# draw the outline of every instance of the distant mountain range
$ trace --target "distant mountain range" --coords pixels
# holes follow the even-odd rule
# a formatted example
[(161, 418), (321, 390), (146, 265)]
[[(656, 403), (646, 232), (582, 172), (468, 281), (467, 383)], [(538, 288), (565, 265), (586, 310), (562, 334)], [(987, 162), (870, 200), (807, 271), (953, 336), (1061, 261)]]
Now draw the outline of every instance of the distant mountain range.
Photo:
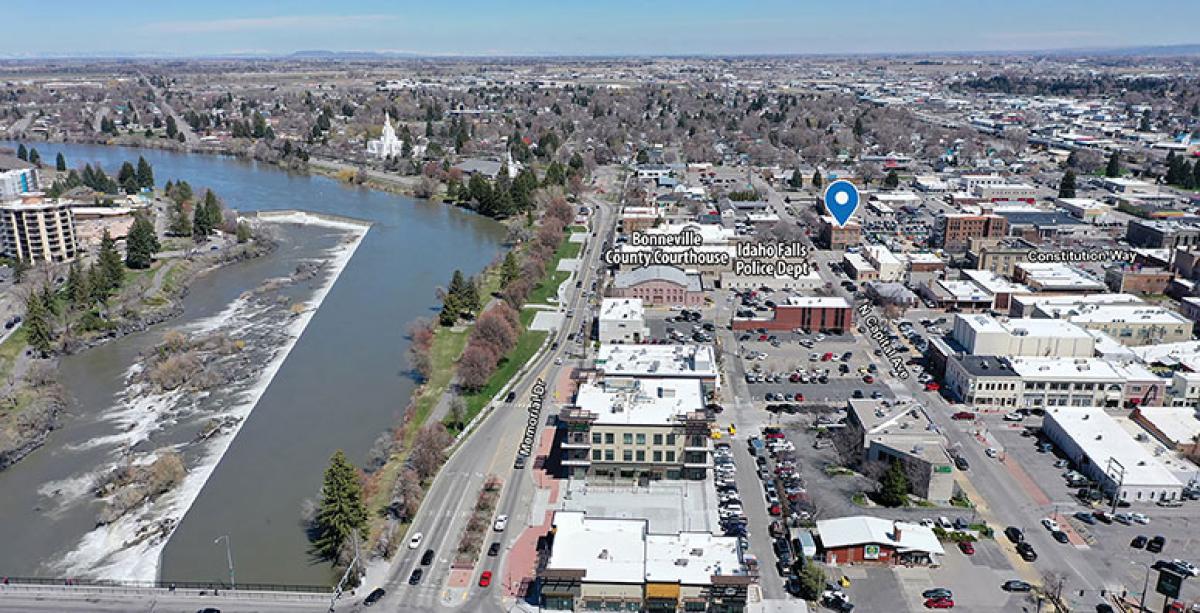
[[(705, 53), (681, 54), (643, 54), (639, 53), (582, 55), (578, 54), (531, 54), (518, 56), (526, 58), (584, 59), (589, 58), (635, 58), (678, 57), (683, 58), (790, 57), (820, 56), (825, 57), (852, 57), (857, 56), (886, 57), (1021, 56), (1155, 57), (1179, 57), (1200, 56), (1200, 44), (1175, 44), (1101, 48), (1069, 48), (1032, 50), (976, 50), (925, 52), (818, 53), (740, 54)], [(111, 52), (37, 54), (0, 52), (0, 60), (91, 60), (114, 59), (142, 60), (163, 59), (289, 59), (312, 60), (394, 60), (449, 57), (462, 58), (516, 57), (501, 55), (454, 54), (393, 51), (341, 51), (314, 49), (283, 53), (251, 52), (219, 53), (184, 56), (143, 53)]]

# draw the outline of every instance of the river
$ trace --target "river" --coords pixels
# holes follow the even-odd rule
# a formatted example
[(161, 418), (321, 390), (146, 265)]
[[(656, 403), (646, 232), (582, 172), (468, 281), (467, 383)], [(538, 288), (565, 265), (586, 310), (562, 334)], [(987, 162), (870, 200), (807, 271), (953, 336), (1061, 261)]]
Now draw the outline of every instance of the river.
[[(62, 152), (71, 168), (97, 162), (113, 175), (122, 162), (143, 155), (153, 166), (158, 183), (175, 178), (215, 190), (229, 207), (242, 211), (298, 209), (363, 219), (373, 224), (360, 243), (346, 254), (346, 231), (324, 226), (278, 224), (281, 247), (270, 255), (224, 268), (200, 278), (184, 301), (184, 315), (144, 333), (128, 336), (62, 360), (60, 378), (73, 400), (68, 416), (44, 447), (0, 475), (0, 575), (97, 576), (114, 579), (162, 579), (168, 581), (222, 581), (228, 577), (224, 536), (229, 536), (238, 583), (329, 584), (329, 565), (311, 559), (299, 518), (304, 499), (316, 499), (328, 457), (341, 448), (360, 465), (376, 436), (399, 418), (415, 385), (405, 364), (407, 322), (436, 314), (435, 286), (446, 283), (455, 268), (474, 274), (502, 252), (503, 225), (452, 207), (344, 185), (324, 177), (286, 172), (272, 166), (217, 156), (110, 147), (36, 143), (43, 160)], [(86, 493), (94, 478), (130, 448), (141, 453), (187, 442), (213, 414), (246, 416), (226, 441), (189, 447), (184, 456), (190, 472), (200, 474), (206, 463), (216, 464), (177, 526), (164, 546), (129, 548), (124, 555), (111, 555), (131, 538), (130, 530), (93, 530), (100, 503)], [(148, 398), (126, 383), (138, 356), (158, 343), (166, 329), (207, 330), (217, 328), (248, 339), (262, 373), (221, 393), (179, 398)], [(339, 275), (327, 270), (316, 278), (282, 290), (284, 297), (299, 302), (319, 300), (321, 304), (285, 358), (277, 349), (289, 336), (277, 312), (270, 318), (238, 298), (269, 279), (288, 276), (301, 261), (328, 260), (339, 252), (350, 258)], [(141, 409), (161, 400), (158, 419), (147, 419)]]

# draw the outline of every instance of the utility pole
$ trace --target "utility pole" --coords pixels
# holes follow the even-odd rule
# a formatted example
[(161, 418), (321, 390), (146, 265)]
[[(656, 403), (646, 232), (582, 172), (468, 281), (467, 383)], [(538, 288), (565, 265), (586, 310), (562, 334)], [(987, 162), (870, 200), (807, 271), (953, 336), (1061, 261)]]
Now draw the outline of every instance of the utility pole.
[(230, 580), (230, 589), (236, 589), (234, 566), (231, 551), (231, 540), (229, 535), (223, 535), (213, 540), (215, 545), (216, 544), (223, 540), (225, 541), (228, 568)]
[(336, 601), (342, 594), (344, 585), (348, 579), (351, 573), (356, 568), (359, 558), (358, 533), (357, 528), (352, 535), (355, 555), (348, 567), (341, 577), (332, 594), (330, 604), (328, 611), (331, 613), (335, 612), (335, 605)]

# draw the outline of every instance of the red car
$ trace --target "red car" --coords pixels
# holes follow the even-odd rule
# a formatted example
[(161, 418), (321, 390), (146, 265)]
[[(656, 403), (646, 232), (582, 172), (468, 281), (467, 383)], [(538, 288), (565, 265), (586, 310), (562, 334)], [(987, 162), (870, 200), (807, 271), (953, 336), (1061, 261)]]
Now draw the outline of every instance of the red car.
[(821, 357), (821, 361), (829, 361), (833, 358), (833, 354), (831, 352), (827, 352)]
[(769, 510), (770, 515), (777, 516), (781, 515), (782, 510), (779, 504), (775, 504), (770, 507)]
[(939, 383), (935, 382), (929, 382), (925, 384), (925, 391), (939, 391), (940, 387)]
[(770, 432), (763, 435), (768, 439), (783, 439), (784, 435), (780, 432)]
[(794, 396), (794, 401), (799, 402), (803, 402), (805, 398), (803, 394), (804, 393), (796, 393)]
[(758, 337), (758, 341), (767, 341), (769, 337), (765, 334), (763, 334)]
[(925, 600), (924, 607), (932, 609), (949, 609), (954, 607), (954, 600), (947, 598), (933, 598)]
[(481, 575), (478, 583), (480, 587), (489, 587), (492, 577), (492, 571), (484, 571)]
[(952, 419), (957, 420), (974, 420), (976, 417), (975, 413), (968, 411), (960, 411), (952, 414)]
[(972, 543), (967, 541), (963, 541), (959, 543), (959, 548), (963, 554), (969, 555), (973, 555), (975, 552), (975, 550)]
[(864, 383), (870, 384), (874, 382), (874, 379), (872, 375), (865, 375), (863, 378)]

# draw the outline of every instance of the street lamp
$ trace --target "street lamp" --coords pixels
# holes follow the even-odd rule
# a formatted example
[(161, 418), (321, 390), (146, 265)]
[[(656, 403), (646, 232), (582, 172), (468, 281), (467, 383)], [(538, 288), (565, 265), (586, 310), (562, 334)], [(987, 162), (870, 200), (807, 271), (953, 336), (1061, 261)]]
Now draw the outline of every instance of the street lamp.
[(230, 579), (230, 589), (236, 589), (234, 566), (231, 551), (231, 541), (229, 535), (223, 535), (213, 540), (215, 545), (216, 544), (223, 540), (225, 541), (227, 557), (227, 561)]
[(1139, 611), (1145, 611), (1146, 596), (1148, 591), (1148, 585), (1150, 576), (1151, 566), (1148, 562), (1140, 562), (1132, 560), (1129, 562), (1134, 565), (1143, 565), (1146, 569), (1143, 587), (1139, 601)]

